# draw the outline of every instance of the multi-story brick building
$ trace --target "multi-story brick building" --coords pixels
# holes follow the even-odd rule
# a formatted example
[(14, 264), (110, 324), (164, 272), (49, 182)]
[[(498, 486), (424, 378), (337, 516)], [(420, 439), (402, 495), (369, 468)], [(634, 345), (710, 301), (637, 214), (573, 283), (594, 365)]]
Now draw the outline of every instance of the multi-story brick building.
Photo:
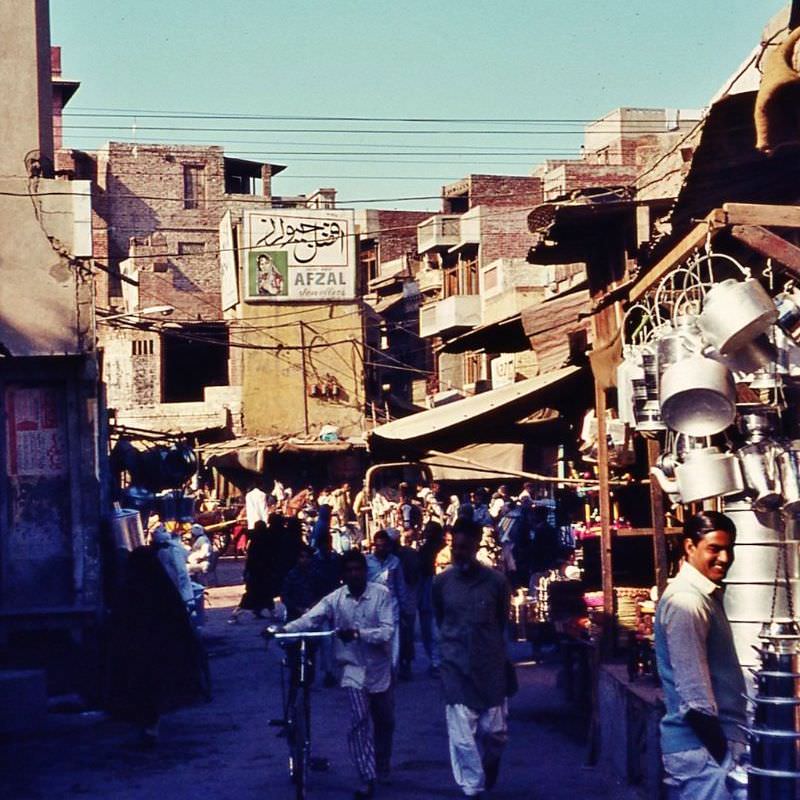
[(429, 212), (368, 209), (357, 212), (356, 220), (359, 228), (360, 266), (365, 300), (365, 374), (368, 415), (378, 421), (406, 414), (418, 407), (425, 398), (414, 397), (414, 386), (433, 374), (431, 340), (420, 336), (418, 310), (422, 297), (421, 287), (418, 279), (422, 265), (417, 246), (417, 225), (429, 216)]
[(585, 127), (581, 157), (573, 159), (546, 160), (531, 173), (542, 179), (544, 201), (548, 201), (567, 196), (576, 191), (594, 188), (630, 187), (647, 164), (669, 149), (697, 124), (703, 112), (695, 110), (669, 110), (661, 108), (617, 108)]

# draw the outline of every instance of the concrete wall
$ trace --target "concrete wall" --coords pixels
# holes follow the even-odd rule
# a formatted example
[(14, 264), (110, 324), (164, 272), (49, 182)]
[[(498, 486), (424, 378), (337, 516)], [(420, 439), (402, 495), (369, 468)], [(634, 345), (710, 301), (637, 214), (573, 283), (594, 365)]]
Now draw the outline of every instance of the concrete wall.
[[(243, 324), (237, 338), (264, 349), (243, 349), (244, 369), (242, 395), (245, 431), (249, 435), (303, 435), (305, 431), (304, 406), (308, 409), (309, 434), (317, 435), (322, 425), (330, 424), (339, 427), (341, 437), (363, 433), (364, 377), (362, 357), (362, 310), (358, 303), (344, 303), (333, 305), (284, 303), (243, 305)], [(308, 391), (312, 383), (323, 383), (327, 373), (335, 374), (341, 387), (340, 399), (336, 400), (308, 397)], [(305, 324), (305, 359), (307, 382), (303, 376), (303, 352), (301, 348), (301, 319)]]

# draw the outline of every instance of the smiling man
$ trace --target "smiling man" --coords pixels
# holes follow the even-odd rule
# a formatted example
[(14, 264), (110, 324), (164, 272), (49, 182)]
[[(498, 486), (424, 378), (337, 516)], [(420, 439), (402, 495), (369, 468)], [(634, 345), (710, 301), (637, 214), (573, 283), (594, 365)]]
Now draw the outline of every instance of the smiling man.
[(661, 744), (667, 783), (677, 788), (679, 800), (737, 800), (746, 797), (746, 788), (731, 779), (730, 773), (744, 747), (745, 737), (740, 725), (746, 724), (745, 683), (736, 652), (730, 625), (724, 610), (722, 582), (733, 562), (736, 530), (732, 521), (723, 514), (708, 511), (692, 516), (686, 521), (683, 532), (684, 562), (677, 576), (668, 586), (658, 604), (655, 625), (655, 643), (658, 669), (665, 695), (666, 713), (661, 722)]

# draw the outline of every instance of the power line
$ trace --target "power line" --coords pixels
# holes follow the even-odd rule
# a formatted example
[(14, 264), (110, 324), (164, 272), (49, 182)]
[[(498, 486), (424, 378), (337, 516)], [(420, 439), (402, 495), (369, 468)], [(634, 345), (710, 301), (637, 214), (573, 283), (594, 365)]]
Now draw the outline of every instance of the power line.
[[(77, 116), (139, 117), (165, 119), (189, 118), (193, 119), (303, 121), (362, 122), (390, 122), (444, 124), (538, 124), (542, 123), (567, 124), (591, 124), (604, 122), (606, 118), (532, 117), (523, 118), (459, 117), (403, 117), (381, 116), (319, 115), (282, 115), (258, 114), (216, 113), (189, 111), (168, 111), (164, 110), (73, 106), (64, 116)], [(658, 122), (664, 122), (666, 117), (660, 116), (640, 117), (636, 119)]]

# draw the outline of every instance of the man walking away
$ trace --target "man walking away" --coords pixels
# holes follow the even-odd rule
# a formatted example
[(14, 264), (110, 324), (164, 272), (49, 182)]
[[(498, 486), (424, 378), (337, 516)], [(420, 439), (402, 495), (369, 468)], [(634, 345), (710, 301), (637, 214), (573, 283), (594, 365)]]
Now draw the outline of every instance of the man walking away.
[(394, 669), (398, 668), (400, 649), (399, 629), (400, 611), (406, 604), (405, 591), (405, 583), (400, 560), (392, 551), (392, 543), (391, 538), (386, 530), (379, 530), (373, 538), (373, 553), (366, 557), (368, 580), (386, 586), (390, 593), (395, 623), (395, 633), (392, 642), (392, 664)]
[(367, 567), (364, 555), (354, 550), (343, 553), (341, 560), (345, 585), (330, 593), (301, 617), (282, 628), (268, 627), (267, 632), (294, 632), (318, 630), (328, 625), (337, 630), (336, 658), (342, 669), (341, 686), (346, 689), (351, 711), (351, 727), (348, 738), (351, 754), (362, 783), (353, 795), (356, 800), (373, 797), (376, 778), (388, 778), (394, 728), (394, 702), (390, 645), (396, 624), (388, 589), (380, 584), (367, 582)]
[(439, 644), (439, 635), (435, 623), (433, 611), (432, 591), (437, 556), (444, 546), (444, 534), (442, 525), (432, 520), (427, 522), (423, 530), (424, 540), (419, 550), (421, 575), (418, 593), (418, 604), (420, 631), (422, 642), (429, 661), (429, 674), (434, 677), (438, 677), (440, 673), (441, 654)]
[(480, 797), (485, 789), (492, 788), (497, 779), (501, 754), (507, 739), (507, 698), (511, 692), (510, 671), (503, 634), (510, 603), (508, 583), (502, 574), (479, 563), (476, 559), (482, 531), (475, 523), (460, 519), (454, 531), (452, 548), (453, 566), (434, 579), (433, 604), (440, 631), (442, 661), (441, 670), (446, 706), (446, 717), (454, 778), (466, 797)]
[(743, 750), (745, 738), (741, 726), (746, 725), (745, 683), (734, 645), (731, 629), (723, 605), (721, 584), (734, 560), (735, 527), (730, 518), (716, 512), (708, 511), (691, 516), (685, 523), (683, 533), (684, 562), (677, 576), (668, 586), (658, 604), (655, 623), (655, 644), (658, 670), (664, 690), (666, 713), (661, 722), (661, 744), (667, 784), (677, 787), (679, 800), (744, 800), (747, 796), (747, 786), (733, 779), (731, 772)]

